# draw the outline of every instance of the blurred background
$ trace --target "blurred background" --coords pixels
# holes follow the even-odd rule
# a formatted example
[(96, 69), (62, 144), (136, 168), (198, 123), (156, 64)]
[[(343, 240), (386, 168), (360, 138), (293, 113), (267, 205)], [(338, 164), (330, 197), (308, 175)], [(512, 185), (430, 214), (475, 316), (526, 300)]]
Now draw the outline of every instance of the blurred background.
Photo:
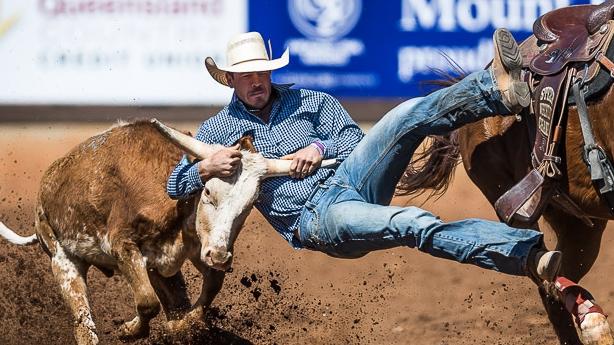
[(259, 31), (271, 44), (274, 58), (278, 58), (286, 47), (290, 49), (291, 61), (289, 66), (274, 73), (274, 81), (325, 91), (341, 98), (357, 120), (376, 120), (387, 109), (404, 99), (424, 94), (429, 89), (421, 82), (436, 78), (432, 70), (451, 71), (450, 59), (466, 72), (481, 69), (492, 57), (491, 35), (496, 27), (509, 27), (520, 41), (530, 34), (533, 22), (542, 14), (558, 7), (591, 2), (583, 0), (295, 0), (0, 0), (0, 121), (61, 120), (92, 121), (155, 115), (168, 119), (200, 121), (212, 115), (231, 98), (231, 90), (215, 83), (206, 72), (203, 62), (206, 56), (212, 56), (220, 64), (225, 64), (225, 45), (231, 36), (244, 31)]

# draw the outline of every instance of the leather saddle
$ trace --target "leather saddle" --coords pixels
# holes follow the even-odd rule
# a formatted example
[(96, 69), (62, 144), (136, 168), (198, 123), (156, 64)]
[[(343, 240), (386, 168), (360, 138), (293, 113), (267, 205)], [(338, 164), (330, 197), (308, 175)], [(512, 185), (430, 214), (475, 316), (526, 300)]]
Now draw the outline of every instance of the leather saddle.
[(610, 59), (614, 53), (614, 48), (610, 49), (614, 28), (614, 0), (610, 0), (600, 5), (583, 5), (566, 7), (549, 12), (537, 19), (533, 26), (533, 35), (523, 42), (520, 46), (524, 66), (523, 77), (528, 83), (532, 93), (531, 107), (524, 114), (529, 123), (530, 137), (535, 140), (531, 158), (533, 168), (526, 177), (501, 196), (494, 205), (500, 219), (511, 225), (518, 226), (529, 226), (535, 224), (547, 204), (554, 199), (556, 203), (591, 226), (592, 222), (557, 183), (562, 175), (560, 167), (562, 160), (559, 150), (559, 143), (564, 132), (568, 103), (574, 103), (569, 101), (569, 91), (574, 83), (582, 83), (585, 95), (598, 94), (600, 90), (588, 90), (593, 83), (601, 89), (607, 88), (611, 83), (610, 76), (614, 76), (614, 65)]
[(605, 33), (604, 29), (614, 10), (614, 2), (610, 1), (598, 6), (585, 5), (562, 8), (548, 13), (537, 19), (533, 26), (533, 32), (536, 39), (544, 45), (537, 48), (546, 47), (542, 52), (538, 50), (536, 55), (530, 61), (530, 69), (539, 75), (551, 75), (559, 73), (568, 63), (589, 62), (594, 59)]

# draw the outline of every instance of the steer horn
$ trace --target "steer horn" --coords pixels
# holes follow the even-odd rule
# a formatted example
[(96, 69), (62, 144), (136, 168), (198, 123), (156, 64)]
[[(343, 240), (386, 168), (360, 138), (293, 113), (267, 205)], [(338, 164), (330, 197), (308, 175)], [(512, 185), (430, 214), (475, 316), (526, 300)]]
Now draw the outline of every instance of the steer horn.
[(171, 140), (174, 144), (190, 154), (200, 159), (203, 159), (212, 154), (217, 150), (215, 148), (179, 131), (167, 126), (155, 118), (150, 121), (164, 136)]
[[(192, 155), (201, 159), (203, 159), (216, 151), (215, 148), (179, 131), (167, 126), (155, 118), (150, 121), (163, 135), (169, 139), (176, 145)], [(264, 177), (287, 176), (290, 172), (290, 167), (293, 160), (270, 159), (266, 159), (267, 165), (267, 171)], [(322, 160), (321, 167), (326, 168), (330, 168), (335, 166), (339, 163), (334, 159)]]
[[(267, 159), (267, 171), (263, 178), (281, 176), (285, 176), (289, 175), (290, 171), (290, 167), (292, 163), (292, 160), (272, 159)], [(331, 168), (337, 165), (339, 163), (334, 159), (326, 159), (328, 160), (323, 160), (320, 167), (323, 168)]]

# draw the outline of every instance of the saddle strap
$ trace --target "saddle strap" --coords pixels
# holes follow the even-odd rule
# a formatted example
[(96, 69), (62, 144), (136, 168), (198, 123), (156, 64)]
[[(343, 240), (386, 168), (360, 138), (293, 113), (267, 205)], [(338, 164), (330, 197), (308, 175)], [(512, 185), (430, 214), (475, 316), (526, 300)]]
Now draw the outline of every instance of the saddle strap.
[[(566, 113), (566, 107), (564, 103), (561, 99), (566, 99), (569, 87), (570, 79), (575, 70), (566, 68), (558, 74), (549, 76), (544, 76), (534, 92), (533, 108), (536, 114), (537, 128), (532, 156), (532, 163), (534, 168), (536, 168), (546, 176), (553, 178), (559, 177), (561, 173), (557, 166), (559, 162), (556, 151), (562, 133), (561, 126), (564, 117)], [(552, 125), (556, 122), (556, 126)]]
[(612, 213), (614, 213), (614, 168), (603, 148), (597, 145), (594, 138), (593, 131), (588, 114), (588, 109), (585, 102), (584, 97), (580, 88), (583, 81), (578, 81), (573, 84), (572, 88), (576, 101), (579, 119), (584, 142), (584, 159), (588, 166), (591, 175), (591, 179), (595, 185), (599, 188), (599, 192), (605, 199)]
[(610, 72), (610, 76), (614, 79), (614, 62), (613, 62), (603, 53), (601, 52), (596, 56), (596, 60), (604, 67)]
[(552, 198), (553, 203), (555, 204), (565, 212), (568, 213), (581, 220), (584, 224), (590, 228), (594, 228), (594, 223), (584, 210), (582, 210), (578, 204), (572, 200), (567, 191), (563, 190), (560, 185), (556, 185), (555, 192)]

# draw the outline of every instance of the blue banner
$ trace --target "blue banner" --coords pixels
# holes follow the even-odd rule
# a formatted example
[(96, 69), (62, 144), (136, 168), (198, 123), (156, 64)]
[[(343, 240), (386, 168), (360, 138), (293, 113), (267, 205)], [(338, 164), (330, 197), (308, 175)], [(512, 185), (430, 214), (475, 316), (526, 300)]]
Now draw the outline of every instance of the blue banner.
[(274, 82), (293, 83), (300, 87), (326, 91), (336, 96), (349, 97), (410, 97), (425, 94), (424, 81), (438, 78), (433, 69), (448, 72), (452, 71), (450, 59), (466, 72), (482, 69), (492, 58), (492, 33), (496, 28), (503, 27), (510, 29), (519, 41), (530, 35), (534, 21), (541, 15), (556, 8), (572, 5), (592, 3), (590, 0), (365, 0), (250, 0), (249, 5), (249, 30), (260, 32), (271, 41), (274, 58), (278, 57), (287, 46), (291, 54), (290, 65), (273, 73)]

